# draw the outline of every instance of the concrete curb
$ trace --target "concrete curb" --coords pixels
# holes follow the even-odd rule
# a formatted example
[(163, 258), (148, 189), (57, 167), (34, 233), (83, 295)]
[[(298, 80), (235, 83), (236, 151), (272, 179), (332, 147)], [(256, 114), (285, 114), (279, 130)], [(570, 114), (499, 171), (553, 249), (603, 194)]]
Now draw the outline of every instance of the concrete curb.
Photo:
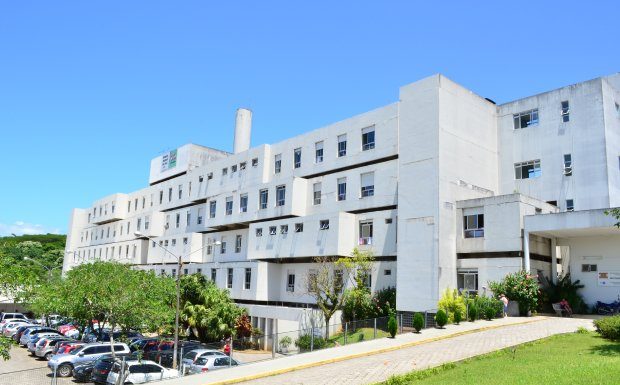
[(282, 374), (295, 371), (357, 358), (384, 353), (405, 348), (416, 346), (469, 334), (506, 327), (522, 325), (543, 321), (550, 318), (545, 316), (534, 320), (529, 320), (522, 322), (506, 325), (490, 325), (475, 329), (458, 332), (451, 334), (407, 343), (395, 346), (373, 350), (367, 352), (348, 355), (295, 366), (236, 378), (215, 382), (208, 383), (208, 385), (223, 385), (234, 384), (253, 380)]

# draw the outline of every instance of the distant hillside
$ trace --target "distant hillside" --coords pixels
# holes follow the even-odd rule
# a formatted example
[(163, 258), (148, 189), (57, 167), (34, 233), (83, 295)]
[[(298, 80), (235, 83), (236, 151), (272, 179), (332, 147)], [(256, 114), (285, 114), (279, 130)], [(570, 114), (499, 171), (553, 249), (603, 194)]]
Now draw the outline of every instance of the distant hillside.
[(32, 241), (41, 243), (43, 247), (47, 250), (56, 249), (65, 249), (66, 235), (62, 234), (40, 234), (38, 235), (30, 235), (12, 236), (0, 237), (0, 244), (15, 244), (26, 241)]
[(0, 237), (0, 259), (3, 259), (4, 263), (16, 263), (26, 265), (32, 265), (33, 262), (23, 259), (27, 257), (33, 259), (51, 269), (62, 266), (62, 260), (64, 256), (64, 252), (66, 240), (66, 235), (52, 234), (43, 234), (41, 235), (29, 235)]

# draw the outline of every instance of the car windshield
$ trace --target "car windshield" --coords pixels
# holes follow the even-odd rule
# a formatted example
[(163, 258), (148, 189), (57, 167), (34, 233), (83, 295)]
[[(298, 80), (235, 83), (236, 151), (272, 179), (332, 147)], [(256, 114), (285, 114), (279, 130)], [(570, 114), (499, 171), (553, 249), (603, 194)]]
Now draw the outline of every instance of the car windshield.
[(201, 357), (196, 361), (196, 365), (205, 365), (207, 362), (209, 357)]

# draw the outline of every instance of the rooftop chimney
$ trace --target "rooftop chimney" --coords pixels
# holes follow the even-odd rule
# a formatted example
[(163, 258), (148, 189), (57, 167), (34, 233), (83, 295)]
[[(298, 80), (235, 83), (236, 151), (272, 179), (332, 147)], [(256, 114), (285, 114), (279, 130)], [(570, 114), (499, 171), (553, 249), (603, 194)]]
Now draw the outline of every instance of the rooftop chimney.
[(236, 120), (234, 138), (234, 153), (236, 154), (248, 150), (250, 147), (251, 132), (252, 120), (252, 111), (248, 109), (242, 108), (238, 108), (236, 112)]

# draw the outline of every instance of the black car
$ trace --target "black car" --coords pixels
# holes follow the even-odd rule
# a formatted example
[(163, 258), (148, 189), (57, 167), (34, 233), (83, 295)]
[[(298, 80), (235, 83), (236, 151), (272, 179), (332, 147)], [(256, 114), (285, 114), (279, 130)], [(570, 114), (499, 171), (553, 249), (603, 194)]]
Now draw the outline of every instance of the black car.
[(29, 325), (25, 326), (20, 326), (15, 333), (12, 338), (17, 342), (19, 342), (22, 335), (26, 330), (30, 328), (38, 327), (40, 326), (36, 326)]
[[(114, 360), (111, 355), (107, 355), (100, 358), (93, 362), (90, 368), (90, 377), (85, 381), (90, 381), (95, 383), (97, 385), (106, 385), (108, 375), (114, 363)], [(134, 353), (131, 354), (125, 354), (117, 355), (117, 358), (123, 359), (123, 357), (127, 360), (135, 360), (139, 357)], [(74, 371), (74, 379), (75, 377), (75, 369)]]
[[(174, 345), (169, 345), (163, 350), (147, 352), (144, 359), (149, 359), (154, 361), (167, 368), (172, 368), (174, 352)], [(177, 352), (178, 356), (177, 364), (179, 365), (182, 360), (182, 357), (184, 354), (193, 350), (201, 349), (205, 349), (207, 347), (199, 341), (179, 341), (179, 347)]]

